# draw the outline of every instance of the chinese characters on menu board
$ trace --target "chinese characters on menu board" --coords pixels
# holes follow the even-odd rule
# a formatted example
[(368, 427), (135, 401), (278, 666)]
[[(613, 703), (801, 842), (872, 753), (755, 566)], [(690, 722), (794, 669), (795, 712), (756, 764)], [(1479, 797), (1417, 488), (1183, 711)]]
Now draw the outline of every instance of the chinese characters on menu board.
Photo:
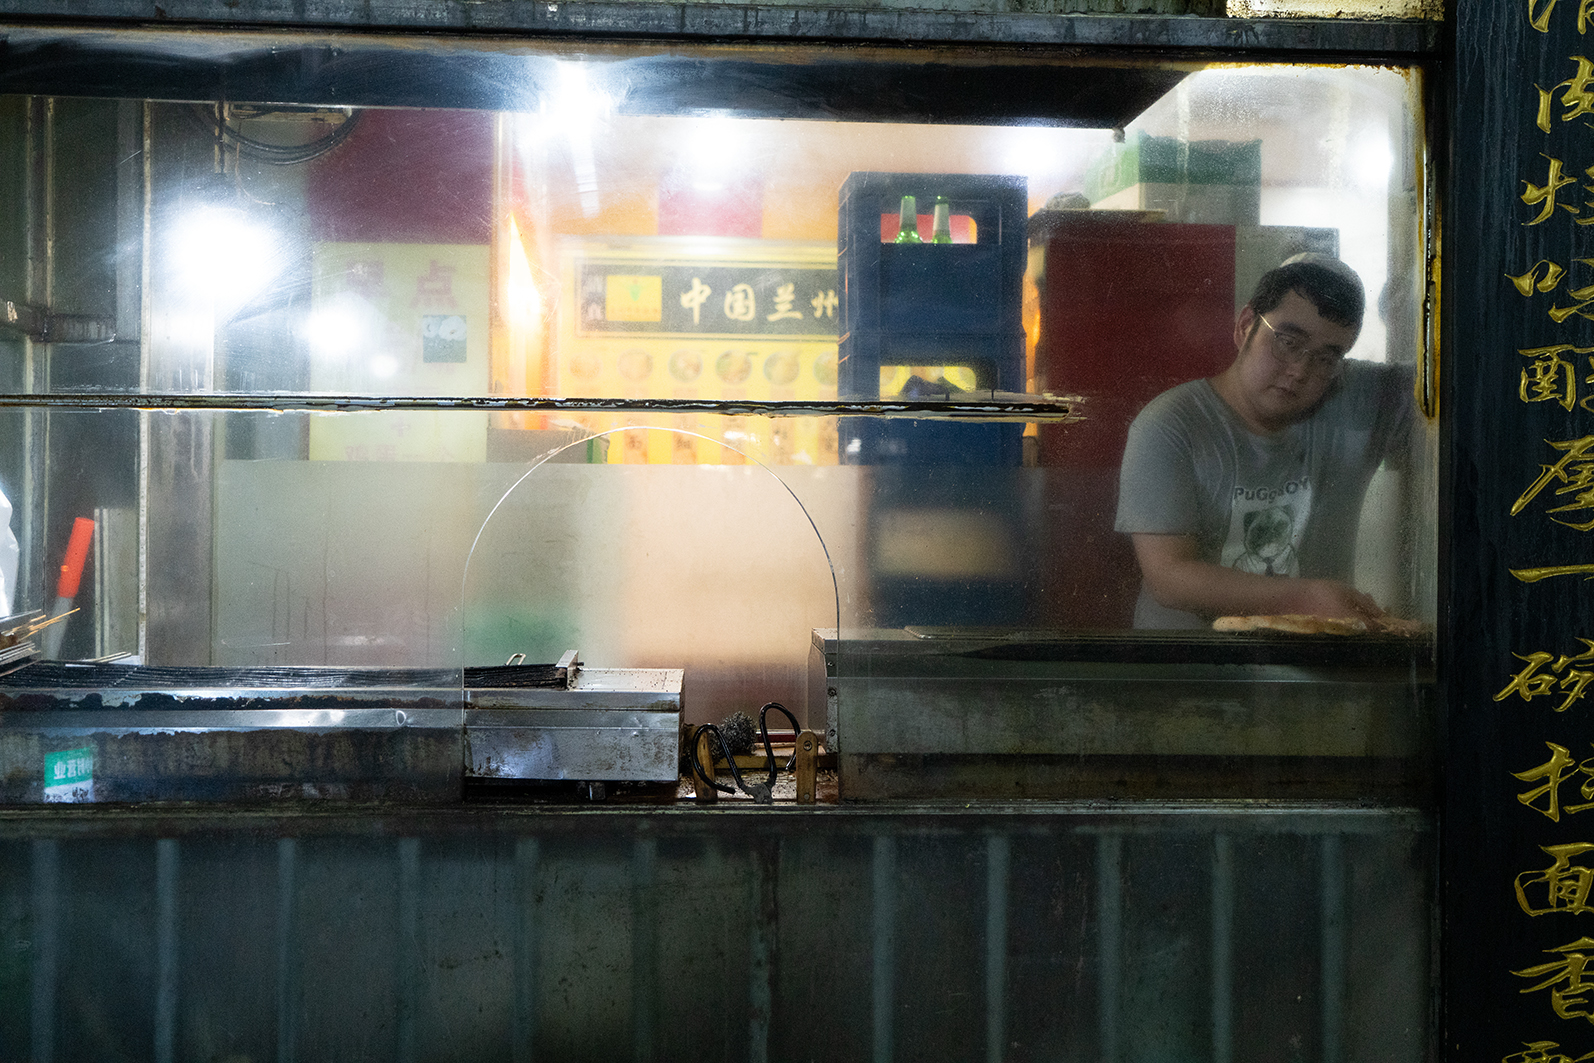
[(724, 335), (835, 339), (838, 321), (838, 279), (836, 267), (781, 265), (744, 266), (701, 263), (607, 262), (587, 258), (579, 264), (579, 329), (585, 334), (615, 333), (717, 336)]
[[(1519, 404), (1530, 434), (1507, 442), (1492, 475), (1506, 478), (1500, 500), (1508, 510), (1501, 557), (1515, 584), (1548, 586), (1594, 577), (1589, 548), (1566, 547), (1565, 533), (1548, 534), (1531, 526), (1538, 521), (1594, 537), (1594, 434), (1589, 434), (1594, 402), (1594, 180), (1594, 62), (1579, 52), (1594, 13), (1590, 0), (1519, 0), (1510, 10), (1527, 24), (1520, 31), (1535, 59), (1501, 69), (1521, 71), (1496, 81), (1492, 91), (1504, 94), (1502, 111), (1520, 135), (1514, 202), (1500, 204), (1496, 215), (1510, 230), (1501, 247), (1554, 251), (1555, 256), (1482, 264), (1498, 268), (1499, 305), (1513, 309), (1503, 317), (1523, 332), (1514, 350), (1516, 393), (1476, 397), (1481, 404)], [(1582, 728), (1578, 714), (1589, 718), (1588, 739), (1594, 739), (1594, 627), (1583, 630), (1580, 611), (1567, 616), (1554, 642), (1525, 632), (1513, 618), (1510, 658), (1500, 660), (1491, 699), (1540, 755), (1505, 767), (1518, 805), (1501, 820), (1501, 830), (1525, 843), (1507, 848), (1521, 864), (1524, 850), (1538, 852), (1509, 882), (1478, 883), (1492, 897), (1515, 897), (1503, 935), (1509, 955), (1488, 957), (1493, 970), (1480, 973), (1488, 984), (1510, 983), (1530, 1007), (1505, 1009), (1514, 1026), (1525, 1018), (1531, 1026), (1505, 1031), (1512, 1050), (1501, 1063), (1569, 1063), (1594, 1057), (1594, 814), (1594, 741), (1569, 742), (1567, 728)], [(1522, 758), (1522, 743), (1512, 743), (1508, 756)]]

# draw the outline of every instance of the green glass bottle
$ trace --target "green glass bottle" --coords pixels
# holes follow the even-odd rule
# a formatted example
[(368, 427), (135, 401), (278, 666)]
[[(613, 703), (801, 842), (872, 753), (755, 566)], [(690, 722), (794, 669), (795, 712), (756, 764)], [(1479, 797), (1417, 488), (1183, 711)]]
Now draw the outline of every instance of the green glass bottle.
[(949, 244), (953, 242), (950, 225), (950, 205), (945, 196), (937, 196), (934, 206), (932, 244)]
[(923, 242), (918, 234), (916, 200), (914, 196), (905, 195), (901, 199), (899, 215), (899, 231), (894, 241), (898, 244), (919, 244)]

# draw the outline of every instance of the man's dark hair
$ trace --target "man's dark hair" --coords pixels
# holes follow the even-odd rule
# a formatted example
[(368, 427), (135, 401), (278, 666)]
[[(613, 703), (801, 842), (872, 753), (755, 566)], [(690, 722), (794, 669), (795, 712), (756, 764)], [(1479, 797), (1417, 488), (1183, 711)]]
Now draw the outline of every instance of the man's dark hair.
[(1259, 280), (1249, 304), (1256, 313), (1265, 314), (1278, 306), (1289, 292), (1296, 291), (1309, 301), (1323, 318), (1338, 325), (1356, 329), (1361, 327), (1365, 309), (1365, 298), (1362, 286), (1348, 267), (1333, 268), (1309, 262), (1291, 262), (1269, 271)]

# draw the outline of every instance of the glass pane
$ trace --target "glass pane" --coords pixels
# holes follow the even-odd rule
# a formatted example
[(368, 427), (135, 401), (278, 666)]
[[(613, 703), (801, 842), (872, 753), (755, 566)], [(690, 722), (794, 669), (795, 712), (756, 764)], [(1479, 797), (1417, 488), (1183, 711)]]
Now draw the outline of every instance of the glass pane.
[[(1435, 601), (1435, 433), (1422, 311), (1427, 197), (1417, 73), (1376, 67), (1139, 63), (868, 49), (528, 45), (498, 48), (349, 42), (320, 76), (297, 39), (216, 38), (213, 52), (256, 70), (258, 91), (205, 100), (216, 60), (160, 34), (71, 46), (123, 87), (149, 85), (148, 98), (10, 96), (0, 99), (0, 139), (7, 143), (0, 263), (14, 320), (2, 333), (6, 392), (32, 400), (1, 417), (0, 473), (20, 541), (14, 607), (55, 612), (56, 574), (77, 518), (105, 513), (88, 572), (111, 579), (47, 638), (52, 657), (134, 655), (149, 664), (478, 668), (581, 651), (589, 666), (685, 668), (693, 723), (778, 700), (826, 737), (857, 797), (974, 786), (1069, 796), (1105, 784), (1094, 770), (1066, 779), (1059, 757), (1302, 758), (1316, 795), (1420, 789)], [(1371, 613), (1365, 637), (1292, 641), (1208, 629), (1215, 616), (1346, 613)], [(1171, 395), (1225, 424), (1236, 461), (1134, 443), (1173, 430), (1142, 409)], [(1360, 292), (1364, 308), (1342, 314), (1295, 285), (1252, 307), (1259, 280), (1299, 253)], [(370, 72), (354, 95), (330, 87), (348, 62)], [(1228, 795), (1251, 783), (1195, 774), (1200, 793)], [(1278, 692), (1310, 679), (1287, 720)], [(1208, 572), (1254, 582), (1213, 594)], [(1223, 681), (1221, 713), (1193, 692)], [(1195, 591), (1179, 582), (1192, 559), (1206, 567)], [(1337, 730), (1298, 714), (1342, 712)], [(1386, 612), (1417, 635), (1386, 633)]]
[[(611, 429), (599, 435), (573, 439), (519, 475), (485, 515), (470, 547), (462, 583), (467, 663), (497, 665), (520, 653), (529, 661), (556, 661), (572, 650), (590, 667), (684, 668), (689, 722), (715, 722), (773, 701), (791, 710), (800, 725), (824, 727), (805, 718), (811, 631), (838, 625), (838, 583), (851, 572), (837, 565), (821, 534), (851, 540), (853, 492), (836, 482), (838, 468), (767, 465), (773, 440), (766, 433), (743, 431), (733, 451), (696, 427)], [(605, 460), (608, 454), (657, 450), (687, 455), (682, 463), (648, 468)], [(770, 726), (790, 729), (778, 715)]]

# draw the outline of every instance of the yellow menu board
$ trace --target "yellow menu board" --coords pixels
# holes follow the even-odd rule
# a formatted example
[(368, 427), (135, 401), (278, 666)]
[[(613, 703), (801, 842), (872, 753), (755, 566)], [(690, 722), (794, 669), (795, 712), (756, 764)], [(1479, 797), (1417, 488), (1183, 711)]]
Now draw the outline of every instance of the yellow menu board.
[[(567, 397), (606, 397), (740, 401), (816, 401), (836, 398), (838, 283), (835, 246), (829, 243), (664, 237), (604, 240), (570, 238), (560, 248), (561, 307), (552, 367), (555, 393)], [(837, 461), (834, 418), (716, 418), (696, 437), (677, 432), (628, 433), (609, 447), (610, 462), (697, 464), (735, 464), (743, 453), (774, 464), (833, 464)], [(602, 417), (591, 417), (589, 428), (608, 427)]]

